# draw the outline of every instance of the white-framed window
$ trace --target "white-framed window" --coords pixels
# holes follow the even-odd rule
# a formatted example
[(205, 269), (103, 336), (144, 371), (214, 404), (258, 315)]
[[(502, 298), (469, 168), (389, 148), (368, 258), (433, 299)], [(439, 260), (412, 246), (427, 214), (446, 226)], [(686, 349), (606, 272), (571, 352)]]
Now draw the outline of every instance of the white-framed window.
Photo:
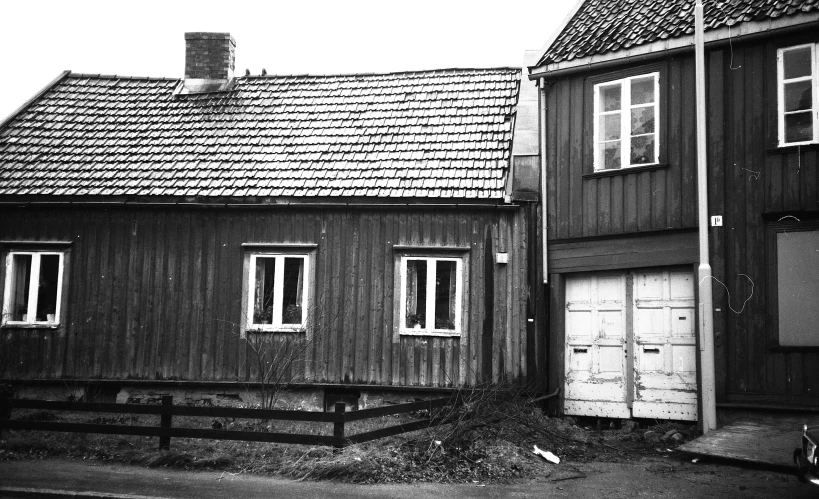
[(816, 43), (811, 43), (778, 49), (777, 56), (778, 123), (778, 146), (800, 145), (819, 142), (819, 72), (819, 51)]
[(594, 89), (594, 170), (598, 171), (657, 164), (659, 155), (659, 141), (658, 126), (660, 118), (659, 95), (659, 71), (595, 84)]
[(65, 253), (60, 251), (11, 251), (7, 254), (4, 292), (2, 324), (6, 326), (54, 326), (59, 324), (61, 309)]
[(462, 334), (462, 306), (464, 261), (462, 257), (451, 256), (431, 257), (406, 255), (400, 257), (400, 296), (399, 329), (401, 334), (418, 335), (458, 336)]
[(245, 329), (259, 331), (304, 331), (307, 327), (311, 281), (310, 274), (311, 254), (294, 252), (261, 252), (249, 254), (246, 288)]

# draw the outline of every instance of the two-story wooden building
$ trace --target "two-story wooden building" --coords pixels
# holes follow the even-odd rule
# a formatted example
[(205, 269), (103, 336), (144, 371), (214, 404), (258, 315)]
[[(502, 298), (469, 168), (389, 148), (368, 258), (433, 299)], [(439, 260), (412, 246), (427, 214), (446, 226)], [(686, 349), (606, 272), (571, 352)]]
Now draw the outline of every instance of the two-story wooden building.
[[(563, 389), (555, 409), (567, 414), (693, 420), (698, 418), (696, 267), (698, 263), (694, 34), (694, 1), (679, 0), (643, 1), (585, 0), (578, 5), (529, 71), (540, 91), (541, 151), (546, 180), (548, 289), (550, 294), (549, 389)], [(752, 1), (705, 2), (709, 215), (715, 217), (709, 232), (714, 298), (717, 409), (819, 409), (819, 65), (819, 4), (811, 1)]]
[[(0, 287), (2, 294), (2, 377), (22, 385), (50, 387), (58, 392), (89, 383), (121, 400), (171, 391), (185, 397), (242, 396), (259, 388), (260, 372), (277, 362), (289, 371), (275, 379), (309, 390), (318, 406), (324, 390), (346, 389), (348, 398), (380, 390), (442, 390), (498, 379), (536, 384), (543, 354), (529, 264), (534, 259), (535, 203), (516, 200), (511, 171), (513, 135), (520, 78), (518, 68), (441, 70), (398, 73), (313, 76), (233, 76), (234, 41), (228, 34), (188, 33), (185, 79), (145, 78), (65, 73), (0, 125)], [(270, 344), (261, 364), (253, 346), (263, 337)]]

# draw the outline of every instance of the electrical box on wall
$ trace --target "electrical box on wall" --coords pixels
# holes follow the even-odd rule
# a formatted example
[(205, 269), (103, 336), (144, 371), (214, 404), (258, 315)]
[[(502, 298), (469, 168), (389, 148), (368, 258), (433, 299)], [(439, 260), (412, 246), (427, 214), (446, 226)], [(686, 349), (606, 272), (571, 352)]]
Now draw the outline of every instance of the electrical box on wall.
[(507, 264), (508, 262), (508, 253), (497, 253), (496, 256), (496, 263), (501, 264)]

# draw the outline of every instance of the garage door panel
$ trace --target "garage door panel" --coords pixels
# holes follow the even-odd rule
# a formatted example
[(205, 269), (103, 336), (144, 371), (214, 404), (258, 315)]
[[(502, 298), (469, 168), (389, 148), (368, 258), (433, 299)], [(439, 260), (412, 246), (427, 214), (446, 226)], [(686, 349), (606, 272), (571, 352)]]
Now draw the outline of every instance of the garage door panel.
[(691, 373), (696, 374), (696, 349), (695, 345), (672, 345), (673, 373)]
[(623, 312), (619, 310), (617, 311), (609, 311), (599, 312), (599, 317), (600, 325), (598, 333), (598, 338), (605, 339), (622, 339), (624, 334), (623, 319)]
[(579, 347), (576, 346), (569, 349), (569, 354), (570, 360), (569, 365), (572, 372), (582, 371), (586, 372), (590, 372), (592, 367), (592, 357), (591, 346)]
[(696, 362), (694, 311), (693, 273), (680, 271), (636, 272), (635, 287), (634, 315), (636, 319), (635, 330), (635, 341), (637, 345), (637, 356), (635, 364), (635, 377), (633, 413), (634, 417), (664, 417), (665, 412), (660, 409), (663, 403), (674, 406), (678, 419), (697, 419)]
[(669, 286), (670, 290), (669, 297), (672, 300), (695, 300), (694, 277), (691, 272), (670, 272), (670, 282)]
[(568, 414), (597, 416), (610, 413), (613, 417), (622, 417), (629, 412), (626, 402), (627, 389), (625, 377), (624, 347), (625, 329), (625, 275), (608, 273), (567, 277), (566, 348), (566, 379), (564, 411)]
[(662, 273), (655, 273), (645, 272), (638, 275), (634, 281), (634, 296), (635, 300), (663, 300), (664, 297), (663, 292), (663, 277)]
[(638, 337), (643, 338), (654, 336), (661, 336), (663, 331), (663, 312), (662, 308), (638, 308), (635, 314), (636, 323), (635, 332)]
[(569, 333), (568, 340), (570, 344), (577, 342), (582, 342), (587, 343), (591, 341), (593, 331), (592, 330), (592, 311), (571, 311), (566, 313), (567, 319), (567, 330)]
[(694, 314), (693, 308), (688, 307), (686, 308), (671, 308), (672, 336), (679, 338), (693, 338), (695, 333)]

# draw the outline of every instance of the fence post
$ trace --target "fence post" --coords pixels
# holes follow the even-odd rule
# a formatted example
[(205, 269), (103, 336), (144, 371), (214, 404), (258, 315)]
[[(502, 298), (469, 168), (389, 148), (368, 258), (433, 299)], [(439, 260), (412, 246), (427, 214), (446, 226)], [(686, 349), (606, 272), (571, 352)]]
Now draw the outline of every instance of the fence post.
[(335, 405), (335, 413), (340, 416), (334, 423), (334, 436), (337, 440), (337, 442), (334, 446), (337, 448), (341, 448), (345, 447), (344, 438), (345, 429), (344, 428), (345, 423), (344, 419), (344, 415), (346, 411), (346, 403), (342, 402), (337, 402)]
[[(170, 412), (173, 397), (170, 395), (161, 396), (162, 411), (160, 421), (160, 427), (170, 429), (172, 426), (172, 415)], [(164, 436), (160, 436), (159, 445), (159, 450), (168, 450), (170, 446), (170, 435)]]
[(4, 391), (0, 391), (0, 436), (2, 436), (3, 427), (2, 420), (11, 418), (11, 409), (9, 405), (9, 400), (8, 394)]

